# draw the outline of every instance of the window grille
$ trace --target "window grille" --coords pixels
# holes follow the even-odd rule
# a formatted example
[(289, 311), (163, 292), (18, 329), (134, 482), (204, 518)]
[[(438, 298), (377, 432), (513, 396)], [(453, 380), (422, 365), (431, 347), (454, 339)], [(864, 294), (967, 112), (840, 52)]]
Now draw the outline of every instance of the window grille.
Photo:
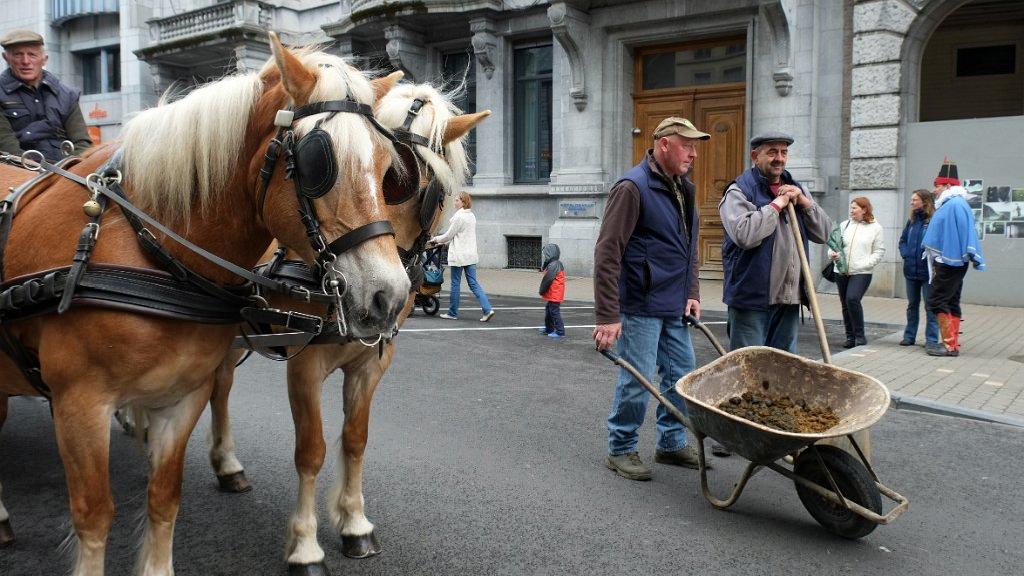
[(542, 241), (541, 237), (531, 236), (506, 236), (507, 246), (507, 268), (523, 268), (535, 270), (539, 269), (541, 264), (541, 257)]

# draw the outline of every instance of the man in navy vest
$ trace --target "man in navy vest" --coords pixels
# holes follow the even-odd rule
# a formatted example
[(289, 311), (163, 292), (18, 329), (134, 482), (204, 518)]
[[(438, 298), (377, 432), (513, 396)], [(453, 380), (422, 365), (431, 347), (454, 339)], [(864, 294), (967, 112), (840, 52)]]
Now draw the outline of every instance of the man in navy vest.
[(0, 106), (4, 116), (0, 123), (0, 150), (17, 156), (28, 150), (38, 150), (51, 162), (62, 159), (61, 143), (66, 140), (74, 143), (76, 155), (92, 145), (79, 104), (79, 91), (63, 84), (50, 72), (42, 70), (48, 59), (41, 35), (28, 30), (14, 30), (5, 35), (0, 44), (3, 48), (3, 57), (8, 67), (0, 76)]
[(796, 353), (801, 288), (814, 289), (802, 286), (800, 257), (788, 220), (787, 204), (794, 204), (806, 251), (808, 240), (818, 243), (826, 242), (831, 225), (829, 217), (785, 168), (793, 138), (775, 131), (751, 139), (751, 167), (728, 186), (719, 206), (725, 233), (722, 245), (724, 274), (723, 299), (728, 307), (728, 327), (731, 350), (747, 346), (768, 346)]
[[(690, 336), (682, 315), (700, 316), (697, 237), (699, 228), (694, 183), (684, 178), (696, 160), (698, 143), (711, 137), (695, 128), (689, 120), (671, 116), (660, 123), (654, 132), (653, 148), (613, 186), (609, 194), (596, 247), (594, 280), (596, 325), (593, 336), (599, 350), (609, 349), (619, 340), (619, 354), (650, 380), (660, 368), (661, 391), (683, 411), (683, 402), (674, 389), (675, 381), (694, 369), (695, 361)], [(652, 471), (640, 459), (637, 451), (638, 431), (644, 420), (648, 393), (624, 368), (620, 372), (607, 424), (609, 448), (606, 466), (620, 475), (633, 480), (650, 480)], [(655, 462), (697, 468), (696, 450), (687, 444), (685, 428), (660, 405), (657, 409), (657, 438)]]

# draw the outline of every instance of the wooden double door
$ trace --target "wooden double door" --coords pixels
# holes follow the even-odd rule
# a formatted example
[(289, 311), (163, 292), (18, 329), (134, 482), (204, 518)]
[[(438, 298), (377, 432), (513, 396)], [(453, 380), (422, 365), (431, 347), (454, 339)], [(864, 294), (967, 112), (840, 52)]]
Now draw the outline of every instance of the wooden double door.
[[(698, 145), (698, 156), (689, 176), (696, 185), (696, 204), (700, 220), (699, 240), (700, 278), (722, 278), (721, 245), (724, 233), (718, 210), (719, 202), (728, 184), (747, 168), (748, 158), (745, 136), (745, 84), (734, 83), (643, 91), (640, 81), (634, 94), (635, 112), (633, 162), (637, 162), (652, 145), (653, 131), (665, 117), (679, 116), (689, 119), (700, 130), (710, 134), (712, 138)], [(638, 72), (642, 69), (638, 62)]]

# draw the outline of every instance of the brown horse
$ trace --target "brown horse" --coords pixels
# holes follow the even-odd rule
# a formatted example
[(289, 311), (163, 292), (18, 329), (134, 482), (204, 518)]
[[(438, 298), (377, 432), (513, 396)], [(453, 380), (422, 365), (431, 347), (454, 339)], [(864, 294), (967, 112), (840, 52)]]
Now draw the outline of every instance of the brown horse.
[[(365, 516), (362, 489), (363, 455), (366, 446), (371, 402), (375, 388), (387, 370), (395, 352), (395, 341), (390, 342), (380, 351), (357, 342), (344, 344), (311, 346), (289, 360), (287, 368), (289, 394), (296, 431), (295, 461), (299, 479), (298, 501), (290, 522), (286, 554), (291, 574), (325, 574), (324, 553), (317, 540), (316, 478), (324, 462), (326, 448), (323, 434), (320, 398), (324, 380), (337, 369), (343, 370), (344, 422), (341, 441), (340, 475), (330, 492), (328, 507), (333, 528), (341, 537), (343, 554), (360, 559), (380, 552), (373, 526)], [(420, 168), (420, 193), (404, 203), (389, 206), (389, 216), (396, 233), (397, 244), (410, 251), (422, 233), (431, 234), (444, 213), (426, 191), (432, 177), (447, 195), (459, 190), (469, 172), (463, 137), (479, 122), (490, 115), (490, 111), (459, 115), (447, 98), (430, 85), (403, 85), (391, 89), (375, 105), (375, 115), (385, 127), (398, 130), (410, 119), (409, 131), (427, 139), (413, 145)], [(226, 489), (248, 489), (241, 466), (235, 455), (228, 420), (228, 399), (238, 353), (227, 358), (219, 371), (211, 404), (212, 416), (211, 464)], [(411, 312), (415, 301), (410, 296), (399, 317), (400, 325)], [(428, 211), (438, 206), (431, 217), (420, 218), (426, 201)], [(409, 114), (416, 99), (423, 103), (417, 114)], [(225, 487), (224, 477), (236, 480)], [(274, 305), (289, 305), (275, 300)]]
[[(114, 514), (108, 475), (110, 418), (116, 407), (130, 402), (147, 410), (150, 472), (146, 526), (136, 572), (145, 575), (172, 575), (172, 538), (180, 497), (185, 444), (213, 389), (215, 371), (228, 353), (238, 325), (203, 324), (80, 304), (62, 315), (50, 314), (3, 322), (7, 335), (37, 357), (51, 397), (57, 441), (65, 469), (77, 551), (74, 575), (102, 575), (107, 535)], [(246, 269), (254, 266), (273, 237), (289, 243), (308, 264), (317, 256), (297, 215), (300, 203), (295, 186), (276, 168), (263, 196), (260, 174), (264, 156), (276, 132), (277, 110), (320, 102), (353, 100), (371, 106), (377, 95), (369, 79), (336, 57), (318, 52), (290, 52), (271, 34), (272, 61), (259, 73), (235, 76), (207, 85), (176, 102), (141, 113), (124, 128), (124, 192), (134, 204), (169, 225), (187, 239)], [(339, 168), (336, 180), (312, 204), (326, 243), (387, 216), (381, 185), (395, 155), (394, 147), (364, 119), (349, 113), (319, 113), (303, 119), (293, 126), (298, 138), (317, 126), (329, 136), (331, 157)], [(68, 180), (51, 176), (31, 198), (23, 198), (6, 248), (5, 279), (70, 264), (85, 217), (82, 212), (83, 188)], [(327, 273), (346, 274), (347, 288), (337, 314), (345, 314), (351, 335), (369, 337), (391, 332), (406, 301), (410, 285), (391, 236), (376, 236), (341, 254), (326, 266)], [(133, 231), (114, 207), (106, 217), (91, 262), (152, 269), (158, 267), (140, 248)], [(238, 284), (238, 278), (165, 238), (162, 245), (191, 269), (221, 285)], [(0, 406), (9, 395), (38, 394), (10, 359), (0, 354)], [(114, 150), (101, 148), (72, 169), (81, 176), (97, 171)], [(1, 168), (3, 185), (24, 178), (13, 169)]]

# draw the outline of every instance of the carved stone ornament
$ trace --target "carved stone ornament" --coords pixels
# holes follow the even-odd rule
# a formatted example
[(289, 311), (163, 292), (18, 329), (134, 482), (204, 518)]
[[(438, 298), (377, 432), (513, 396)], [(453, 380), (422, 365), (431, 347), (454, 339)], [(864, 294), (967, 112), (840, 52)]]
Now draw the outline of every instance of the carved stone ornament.
[(470, 29), (473, 34), (471, 41), (475, 55), (487, 78), (491, 79), (494, 73), (498, 38), (494, 33), (493, 24), (488, 18), (478, 18), (470, 21)]
[(772, 43), (773, 69), (772, 75), (777, 93), (783, 97), (791, 93), (794, 77), (792, 71), (792, 50), (789, 23), (781, 1), (774, 1), (762, 5), (770, 34)]
[(578, 111), (584, 111), (588, 98), (586, 91), (584, 62), (579, 46), (586, 41), (589, 31), (588, 15), (569, 6), (564, 2), (555, 2), (548, 9), (547, 13), (553, 35), (566, 54), (569, 62), (571, 83), (570, 94)]

